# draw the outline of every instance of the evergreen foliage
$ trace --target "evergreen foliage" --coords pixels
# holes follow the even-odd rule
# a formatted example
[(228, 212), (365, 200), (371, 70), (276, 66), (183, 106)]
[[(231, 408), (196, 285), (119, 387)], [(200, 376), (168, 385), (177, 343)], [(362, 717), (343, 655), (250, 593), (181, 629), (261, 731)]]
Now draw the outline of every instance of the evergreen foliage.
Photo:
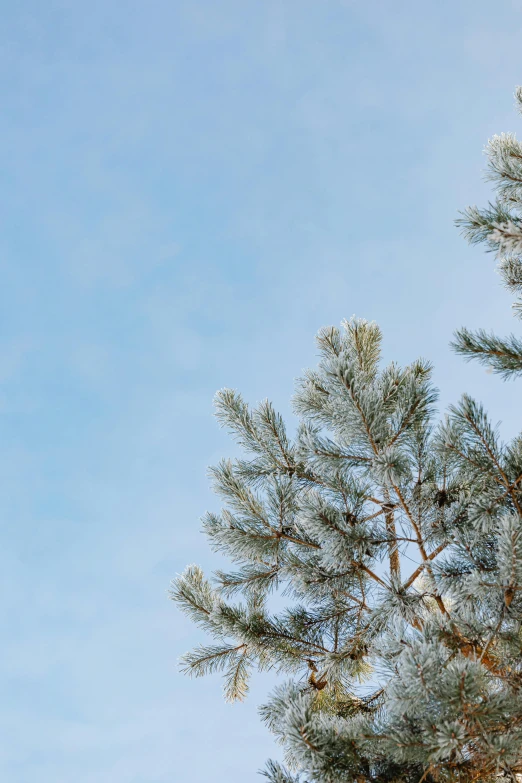
[[(212, 583), (193, 565), (173, 583), (172, 596), (213, 641), (184, 656), (184, 670), (195, 675), (223, 671), (227, 700), (245, 697), (251, 668), (272, 669), (290, 675), (261, 710), (262, 717), (285, 749), (285, 766), (270, 761), (263, 775), (272, 783), (485, 781), (522, 774), (522, 435), (505, 445), (481, 406), (466, 395), (437, 425), (430, 365), (421, 359), (404, 368), (381, 365), (381, 333), (376, 325), (356, 318), (319, 332), (320, 365), (298, 381), (293, 407), (300, 423), (293, 439), (269, 401), (252, 410), (236, 392), (226, 389), (216, 394), (216, 415), (241, 446), (245, 455), (234, 461), (224, 460), (211, 470), (213, 484), (226, 505), (220, 514), (207, 514), (203, 524), (212, 546), (229, 557), (232, 570), (215, 574)], [(488, 148), (499, 200), (486, 210), (470, 209), (461, 221), (471, 241), (483, 241), (502, 254), (501, 272), (507, 284), (519, 295), (522, 289), (522, 219), (516, 209), (522, 194), (522, 146), (511, 135), (494, 138)], [(467, 357), (475, 356), (505, 376), (522, 371), (522, 342), (462, 330), (456, 337), (456, 348)], [(275, 590), (287, 599), (284, 610), (272, 611), (270, 597)]]
[[(512, 133), (504, 133), (491, 139), (485, 150), (488, 160), (487, 179), (494, 183), (497, 198), (484, 209), (473, 206), (464, 211), (457, 222), (466, 237), (472, 244), (483, 243), (499, 257), (498, 271), (507, 289), (517, 296), (513, 306), (515, 316), (522, 319), (522, 144)], [(503, 340), (482, 330), (471, 332), (465, 328), (457, 331), (453, 347), (467, 359), (475, 358), (506, 379), (522, 372), (522, 340), (511, 335)], [(522, 113), (522, 87), (516, 87), (515, 96), (518, 109)]]

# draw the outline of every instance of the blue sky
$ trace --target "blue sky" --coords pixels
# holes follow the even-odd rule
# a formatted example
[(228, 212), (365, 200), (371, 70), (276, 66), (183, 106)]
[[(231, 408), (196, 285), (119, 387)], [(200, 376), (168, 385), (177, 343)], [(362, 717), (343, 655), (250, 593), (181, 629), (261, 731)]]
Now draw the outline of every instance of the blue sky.
[(385, 332), (385, 358), (405, 363), (421, 354), (434, 361), (443, 406), (467, 391), (483, 400), (507, 436), (520, 429), (519, 390), (452, 356), (447, 343), (458, 325), (483, 326), (504, 333), (516, 328), (490, 256), (467, 246), (452, 225), (458, 209), (487, 199), (482, 148), (491, 134), (522, 128), (513, 106), (512, 89), (521, 81), (522, 3), (442, 0), (437, 3), (323, 0), (173, 0), (89, 2), (21, 0), (3, 5), (0, 38), (2, 186), (0, 251), (1, 605), (0, 779), (13, 783), (245, 783), (275, 750), (255, 711), (270, 686), (266, 677), (255, 678), (249, 700), (244, 705), (224, 705), (218, 677), (190, 682), (177, 673), (177, 657), (201, 638), (166, 598), (169, 580), (190, 561), (211, 569), (216, 562), (199, 531), (199, 516), (218, 505), (207, 489), (206, 466), (235, 451), (211, 417), (213, 392), (224, 385), (239, 388), (252, 403), (267, 396), (288, 416), (294, 378), (316, 361), (313, 337), (318, 328), (354, 314), (377, 320)]

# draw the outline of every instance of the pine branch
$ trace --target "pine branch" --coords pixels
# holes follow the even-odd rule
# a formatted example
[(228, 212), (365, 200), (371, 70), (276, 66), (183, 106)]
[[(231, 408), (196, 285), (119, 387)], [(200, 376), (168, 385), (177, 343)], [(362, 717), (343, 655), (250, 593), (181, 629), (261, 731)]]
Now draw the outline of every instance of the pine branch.
[(422, 572), (425, 568), (427, 563), (434, 559), (448, 546), (450, 542), (445, 541), (437, 547), (434, 551), (429, 554), (426, 558), (419, 566), (411, 575), (405, 583), (403, 584), (402, 589), (407, 590), (416, 580), (420, 576)]
[(512, 377), (522, 372), (522, 341), (513, 335), (505, 339), (499, 338), (492, 334), (488, 334), (485, 330), (479, 330), (472, 332), (467, 329), (463, 328), (455, 332), (455, 337), (450, 346), (467, 360), (475, 359), (505, 379)]

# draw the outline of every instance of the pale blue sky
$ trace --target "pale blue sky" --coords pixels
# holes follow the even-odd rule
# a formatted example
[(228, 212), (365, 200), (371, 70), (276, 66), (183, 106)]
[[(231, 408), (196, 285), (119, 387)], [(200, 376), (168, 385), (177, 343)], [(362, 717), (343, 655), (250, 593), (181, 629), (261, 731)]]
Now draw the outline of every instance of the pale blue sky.
[(421, 353), (434, 361), (444, 405), (467, 390), (484, 401), (507, 433), (520, 429), (520, 390), (452, 356), (447, 346), (453, 329), (461, 325), (491, 327), (502, 333), (517, 327), (488, 255), (467, 247), (452, 225), (458, 209), (488, 197), (480, 178), (483, 143), (495, 132), (522, 129), (513, 108), (512, 89), (521, 81), (522, 2), (488, 1), (197, 0), (4, 2), (0, 38), (2, 197), (0, 345), (1, 593), (0, 780), (14, 783), (238, 783), (253, 780), (274, 746), (255, 713), (270, 683), (260, 676), (246, 705), (224, 705), (218, 677), (190, 682), (177, 673), (177, 656), (202, 638), (166, 598), (169, 580), (188, 563), (215, 564), (199, 531), (199, 515), (218, 505), (207, 489), (206, 466), (234, 450), (210, 416), (213, 392), (224, 385), (236, 387), (253, 403), (267, 396), (287, 415), (294, 377), (315, 361), (315, 330), (354, 314), (378, 320), (385, 332), (386, 358), (406, 363)]

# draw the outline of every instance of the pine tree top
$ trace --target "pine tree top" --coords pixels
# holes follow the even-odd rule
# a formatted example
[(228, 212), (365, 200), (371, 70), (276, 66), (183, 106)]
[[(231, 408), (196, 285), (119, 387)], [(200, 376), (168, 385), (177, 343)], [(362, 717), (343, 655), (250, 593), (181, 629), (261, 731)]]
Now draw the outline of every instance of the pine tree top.
[[(271, 762), (265, 773), (273, 783), (291, 783), (300, 769), (309, 781), (470, 781), (522, 774), (522, 436), (505, 445), (481, 406), (467, 395), (438, 422), (429, 362), (418, 360), (405, 368), (381, 364), (381, 333), (376, 324), (356, 318), (318, 332), (319, 366), (298, 380), (293, 404), (299, 427), (291, 439), (281, 417), (267, 400), (252, 410), (238, 393), (225, 388), (215, 396), (216, 416), (244, 450), (239, 460), (224, 460), (210, 470), (214, 487), (225, 503), (221, 513), (208, 513), (202, 523), (212, 546), (230, 559), (233, 570), (215, 573), (211, 582), (193, 565), (173, 583), (172, 597), (214, 640), (184, 656), (183, 669), (194, 675), (223, 671), (227, 700), (245, 698), (251, 668), (272, 669), (292, 675), (292, 681), (279, 687), (261, 714), (284, 746), (290, 771)], [(514, 292), (522, 291), (522, 225), (519, 215), (522, 181), (522, 148), (513, 136), (494, 137), (488, 148), (498, 201), (486, 210), (470, 209), (460, 221), (471, 241), (483, 241), (502, 254), (501, 274)], [(468, 357), (475, 356), (505, 376), (522, 371), (522, 345), (514, 337), (504, 340), (463, 330), (456, 337), (456, 349)], [(287, 602), (283, 611), (271, 611), (271, 594), (277, 590)]]

